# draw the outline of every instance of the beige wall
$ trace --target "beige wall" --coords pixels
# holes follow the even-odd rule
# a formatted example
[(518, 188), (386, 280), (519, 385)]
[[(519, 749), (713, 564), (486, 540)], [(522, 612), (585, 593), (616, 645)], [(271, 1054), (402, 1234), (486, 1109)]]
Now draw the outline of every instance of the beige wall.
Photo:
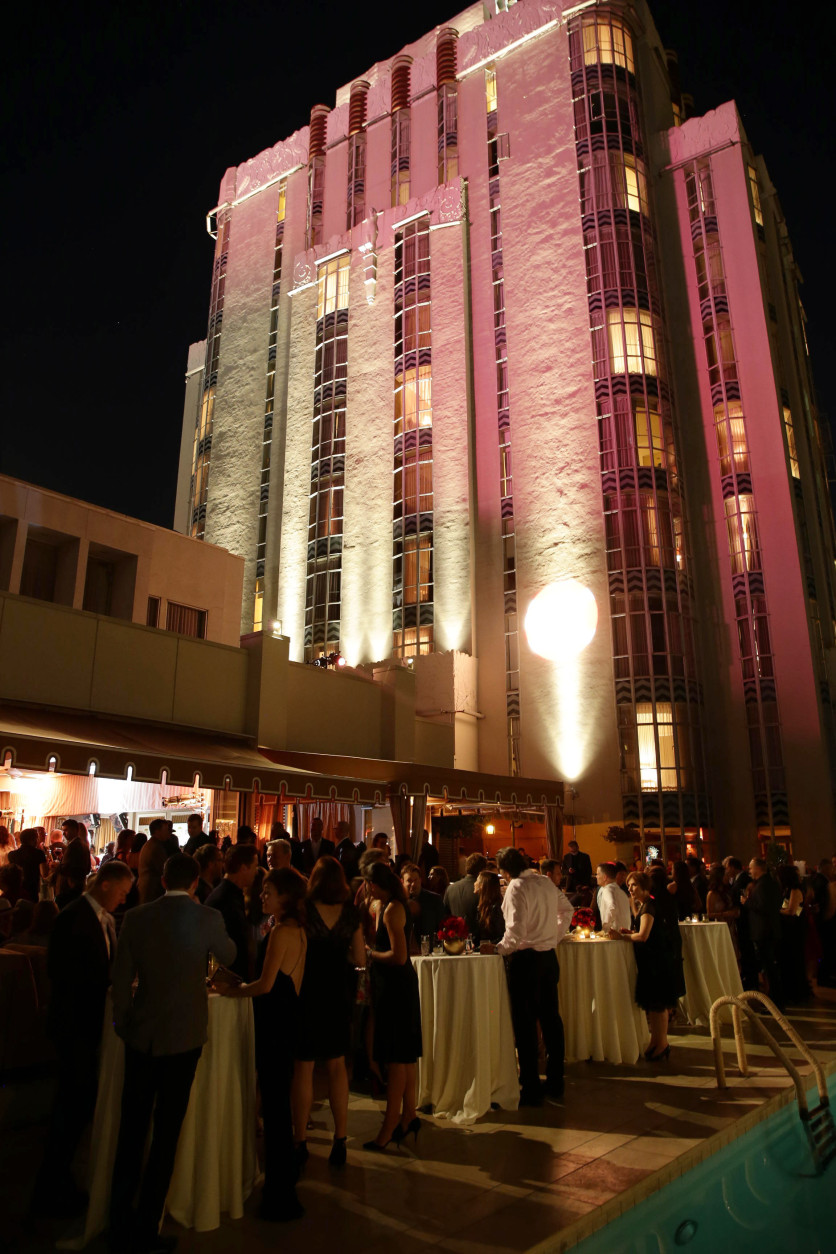
[(190, 528), (190, 514), (189, 510), (196, 428), (199, 420), (204, 386), (206, 341), (192, 343), (189, 348), (185, 381), (185, 396), (173, 526), (174, 530), (188, 535)]
[(233, 646), (238, 644), (243, 568), (243, 561), (219, 547), (16, 480), (0, 475), (0, 519), (6, 519), (5, 532), (15, 531), (11, 557), (2, 591), (20, 592), (27, 536), (37, 537), (40, 532), (66, 539), (61, 549), (66, 550), (66, 595), (55, 593), (58, 601), (80, 611), (83, 606), (88, 557), (99, 549), (112, 551), (127, 559), (135, 559), (136, 567), (131, 611), (120, 616), (145, 625), (149, 597), (160, 598), (160, 624), (165, 625), (166, 602), (170, 601), (206, 611), (206, 639)]

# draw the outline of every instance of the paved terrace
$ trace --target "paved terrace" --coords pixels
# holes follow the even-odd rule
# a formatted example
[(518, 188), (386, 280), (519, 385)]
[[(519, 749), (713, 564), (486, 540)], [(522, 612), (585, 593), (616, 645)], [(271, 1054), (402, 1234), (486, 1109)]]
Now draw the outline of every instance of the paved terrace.
[[(383, 1157), (363, 1152), (360, 1144), (377, 1133), (381, 1104), (359, 1094), (352, 1094), (348, 1166), (340, 1173), (329, 1168), (330, 1114), (324, 1101), (315, 1106), (309, 1142), (311, 1155), (299, 1192), (308, 1215), (291, 1225), (268, 1225), (255, 1219), (256, 1198), (250, 1198), (244, 1219), (224, 1222), (216, 1232), (197, 1234), (167, 1221), (166, 1231), (178, 1234), (181, 1254), (275, 1254), (310, 1254), (335, 1247), (342, 1254), (436, 1250), (460, 1254), (508, 1254), (543, 1244), (543, 1252), (568, 1250), (609, 1216), (687, 1168), (707, 1139), (728, 1129), (791, 1083), (762, 1044), (749, 1043), (750, 1077), (736, 1075), (730, 1025), (726, 1028), (727, 1091), (715, 1087), (710, 1038), (706, 1029), (675, 1028), (670, 1059), (657, 1067), (578, 1063), (568, 1067), (564, 1106), (491, 1114), (469, 1128), (425, 1118), (416, 1151), (391, 1147)], [(25, 1211), (42, 1144), (50, 1093), (48, 1082), (37, 1076), (17, 1079), (0, 1089), (0, 1246), (18, 1254), (47, 1254), (59, 1236), (71, 1234), (66, 1224), (26, 1220)], [(836, 992), (823, 989), (814, 1001), (790, 1013), (791, 1022), (825, 1063), (836, 1061)], [(91, 1254), (106, 1254), (104, 1236), (87, 1247)]]

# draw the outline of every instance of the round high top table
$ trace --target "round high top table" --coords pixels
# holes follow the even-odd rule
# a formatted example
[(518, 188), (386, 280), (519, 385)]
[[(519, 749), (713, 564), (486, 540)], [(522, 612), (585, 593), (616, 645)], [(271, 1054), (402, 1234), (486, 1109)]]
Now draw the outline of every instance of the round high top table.
[[(208, 1037), (197, 1068), (177, 1150), (175, 1165), (165, 1209), (181, 1225), (205, 1232), (219, 1227), (222, 1211), (234, 1219), (243, 1217), (244, 1205), (258, 1175), (255, 1138), (256, 1086), (252, 1000), (209, 995)], [(108, 1225), (111, 1178), (119, 1130), (124, 1064), (124, 1045), (114, 1032), (109, 999), (103, 1037), (97, 1102), (94, 1116), (88, 1189), (90, 1201), (82, 1237), (59, 1243), (63, 1248), (81, 1249)]]
[(418, 1107), (432, 1106), (434, 1114), (460, 1124), (475, 1122), (495, 1104), (505, 1109), (517, 1109), (519, 1098), (519, 1085), (513, 1031), (504, 962), (500, 956), (471, 954), (459, 956), (440, 955), (412, 958), (418, 977), (421, 1008), (423, 1054), (418, 1067)]
[(701, 1026), (709, 1026), (710, 1007), (717, 998), (726, 995), (739, 995), (743, 990), (729, 927), (726, 922), (680, 922), (686, 995), (678, 1002), (688, 1022)]
[(564, 1026), (566, 1059), (574, 1061), (589, 1060), (633, 1064), (649, 1043), (650, 1037), (644, 1012), (637, 1006), (634, 999), (637, 969), (633, 945), (622, 941), (602, 939), (576, 939), (570, 934), (556, 947), (560, 967), (559, 1006)]

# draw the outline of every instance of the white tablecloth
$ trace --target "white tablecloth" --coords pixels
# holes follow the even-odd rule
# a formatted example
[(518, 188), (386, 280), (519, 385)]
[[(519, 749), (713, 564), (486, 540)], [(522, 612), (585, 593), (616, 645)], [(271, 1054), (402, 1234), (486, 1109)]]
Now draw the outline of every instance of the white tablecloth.
[(559, 999), (565, 1034), (567, 1060), (593, 1060), (633, 1064), (647, 1046), (650, 1038), (644, 1012), (635, 1004), (636, 962), (632, 944), (613, 940), (575, 940), (567, 938), (558, 945), (557, 953), (560, 966)]
[(473, 1122), (487, 1112), (493, 1102), (506, 1110), (518, 1108), (519, 1086), (510, 1006), (503, 958), (495, 955), (420, 956), (412, 959), (418, 976), (421, 1007), (423, 1054), (418, 1071), (418, 1107), (432, 1105), (435, 1114), (461, 1124)]
[(711, 1004), (721, 995), (738, 995), (743, 989), (729, 929), (725, 921), (703, 923), (680, 923), (686, 995), (680, 999), (680, 1006), (689, 1022), (708, 1027)]
[[(213, 994), (209, 998), (209, 1036), (198, 1065), (180, 1138), (166, 1209), (178, 1223), (202, 1232), (218, 1228), (222, 1211), (239, 1219), (256, 1178), (254, 1029), (251, 999), (227, 999)], [(119, 1129), (125, 1046), (115, 1033), (108, 1014), (103, 1040), (98, 1094), (93, 1126), (89, 1183), (90, 1202), (82, 1238), (64, 1243), (65, 1248), (80, 1249), (107, 1227), (111, 1179)]]

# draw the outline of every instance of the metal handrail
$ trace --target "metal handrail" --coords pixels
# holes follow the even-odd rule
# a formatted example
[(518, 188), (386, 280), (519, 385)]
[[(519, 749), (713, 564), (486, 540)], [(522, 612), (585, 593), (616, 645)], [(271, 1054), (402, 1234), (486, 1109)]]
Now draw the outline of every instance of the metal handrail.
[(747, 1004), (753, 1001), (761, 1003), (776, 1021), (810, 1065), (815, 1075), (821, 1106), (829, 1107), (829, 1098), (824, 1073), (819, 1061), (786, 1018), (769, 998), (757, 991), (745, 991), (737, 995), (725, 995), (715, 1000), (710, 1011), (710, 1026), (718, 1087), (727, 1088), (721, 1036), (719, 1030), (719, 1011), (725, 1005), (731, 1006), (739, 1071), (743, 1075), (749, 1075), (742, 1029), (741, 1010), (745, 1013), (750, 1022), (787, 1071), (794, 1083), (801, 1117), (806, 1121), (809, 1117), (806, 1090), (802, 1076), (795, 1065), (761, 1020)]

